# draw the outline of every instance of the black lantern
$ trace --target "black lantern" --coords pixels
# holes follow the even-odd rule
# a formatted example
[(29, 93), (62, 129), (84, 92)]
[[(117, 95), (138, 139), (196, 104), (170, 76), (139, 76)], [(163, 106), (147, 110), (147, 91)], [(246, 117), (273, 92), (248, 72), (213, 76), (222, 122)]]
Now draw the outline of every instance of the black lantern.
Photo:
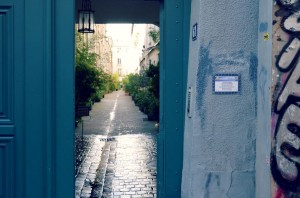
[(91, 10), (91, 0), (82, 0), (82, 9), (78, 11), (79, 20), (78, 27), (78, 32), (83, 33), (93, 33), (95, 32), (94, 27), (94, 12), (95, 11)]

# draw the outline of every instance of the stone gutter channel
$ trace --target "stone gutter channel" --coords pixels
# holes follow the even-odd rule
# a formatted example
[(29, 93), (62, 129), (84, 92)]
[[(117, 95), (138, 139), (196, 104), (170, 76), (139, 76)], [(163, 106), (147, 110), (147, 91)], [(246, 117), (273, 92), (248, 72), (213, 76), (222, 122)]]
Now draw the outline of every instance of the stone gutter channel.
[(115, 140), (114, 138), (103, 138), (103, 136), (97, 135), (94, 140), (94, 142), (88, 152), (83, 162), (79, 168), (79, 170), (75, 178), (75, 198), (97, 198), (102, 196), (105, 177), (106, 172), (108, 163), (111, 146), (111, 142)]
[(109, 138), (106, 140), (104, 140), (105, 142), (102, 153), (101, 160), (98, 167), (97, 172), (96, 178), (94, 182), (90, 198), (101, 198), (104, 190), (105, 180), (106, 175), (109, 162), (110, 155), (112, 147), (112, 143), (111, 140), (113, 140)]

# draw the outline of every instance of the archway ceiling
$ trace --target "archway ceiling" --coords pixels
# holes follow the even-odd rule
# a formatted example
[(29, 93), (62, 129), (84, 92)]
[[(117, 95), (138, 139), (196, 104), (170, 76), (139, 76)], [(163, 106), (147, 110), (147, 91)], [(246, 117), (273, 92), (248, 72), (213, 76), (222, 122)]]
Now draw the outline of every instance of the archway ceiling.
[[(99, 24), (108, 23), (148, 23), (159, 24), (159, 18), (160, 2), (157, 0), (92, 0), (92, 8), (95, 12), (95, 22)], [(75, 9), (76, 17), (76, 22), (78, 22), (78, 9), (80, 9), (82, 0), (76, 0), (76, 5)]]

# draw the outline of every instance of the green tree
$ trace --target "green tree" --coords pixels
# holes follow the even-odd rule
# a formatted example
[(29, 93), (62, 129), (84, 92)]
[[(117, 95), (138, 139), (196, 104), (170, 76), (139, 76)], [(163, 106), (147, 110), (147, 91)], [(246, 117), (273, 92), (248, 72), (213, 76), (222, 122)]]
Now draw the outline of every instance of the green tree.
[(105, 59), (106, 61), (110, 61), (109, 54), (101, 54), (102, 57), (98, 54), (94, 52), (95, 46), (100, 40), (105, 38), (105, 36), (100, 34), (94, 34), (89, 36), (76, 32), (75, 39), (76, 39), (75, 54), (75, 67), (76, 71), (75, 88), (76, 99), (75, 100), (76, 106), (89, 104), (94, 101), (98, 102), (107, 93), (115, 90), (119, 88), (118, 76), (105, 73), (101, 68), (96, 68), (97, 61), (101, 59)]
[(112, 81), (114, 85), (115, 89), (120, 89), (120, 88), (119, 74), (118, 73), (114, 73), (113, 75), (112, 73)]
[(95, 67), (85, 64), (78, 64), (80, 65), (76, 65), (75, 82), (75, 87), (76, 87), (75, 91), (75, 95), (76, 101), (75, 99), (76, 106), (82, 105), (86, 105), (91, 99), (94, 93), (95, 94), (99, 88), (99, 86), (101, 83), (101, 81), (99, 77), (100, 73)]
[(153, 93), (153, 94), (158, 100), (159, 96), (159, 62), (156, 66), (152, 64), (150, 65), (148, 70), (146, 70), (146, 74), (149, 79), (150, 83), (149, 91)]
[(124, 78), (123, 82), (125, 91), (129, 93), (129, 94), (134, 96), (134, 95), (138, 93), (139, 89), (143, 86), (141, 86), (142, 82), (141, 84), (142, 79), (141, 81), (141, 76), (138, 74), (130, 74)]
[(153, 28), (150, 28), (150, 32), (149, 30), (148, 34), (152, 39), (156, 44), (160, 39), (160, 31)]
[(148, 119), (158, 121), (159, 119), (159, 63), (157, 66), (153, 65), (150, 65), (148, 69), (142, 74), (130, 74), (123, 79), (123, 82), (125, 91), (129, 93), (137, 106), (139, 106), (140, 110), (148, 115)]
[(94, 47), (94, 39), (87, 39), (85, 42), (85, 38), (83, 34), (76, 32), (75, 35), (76, 40), (75, 53), (75, 61), (76, 65), (84, 65), (95, 66), (96, 64), (96, 62), (99, 57), (96, 53), (90, 51), (90, 49)]

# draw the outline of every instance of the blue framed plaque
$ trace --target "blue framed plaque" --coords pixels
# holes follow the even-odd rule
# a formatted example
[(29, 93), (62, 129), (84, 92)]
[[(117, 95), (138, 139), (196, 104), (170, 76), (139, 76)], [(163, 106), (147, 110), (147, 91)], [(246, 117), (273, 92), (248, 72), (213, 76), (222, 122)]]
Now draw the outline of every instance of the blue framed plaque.
[(240, 75), (236, 74), (215, 74), (213, 78), (213, 92), (216, 94), (236, 94), (240, 93), (241, 82), (240, 79)]

